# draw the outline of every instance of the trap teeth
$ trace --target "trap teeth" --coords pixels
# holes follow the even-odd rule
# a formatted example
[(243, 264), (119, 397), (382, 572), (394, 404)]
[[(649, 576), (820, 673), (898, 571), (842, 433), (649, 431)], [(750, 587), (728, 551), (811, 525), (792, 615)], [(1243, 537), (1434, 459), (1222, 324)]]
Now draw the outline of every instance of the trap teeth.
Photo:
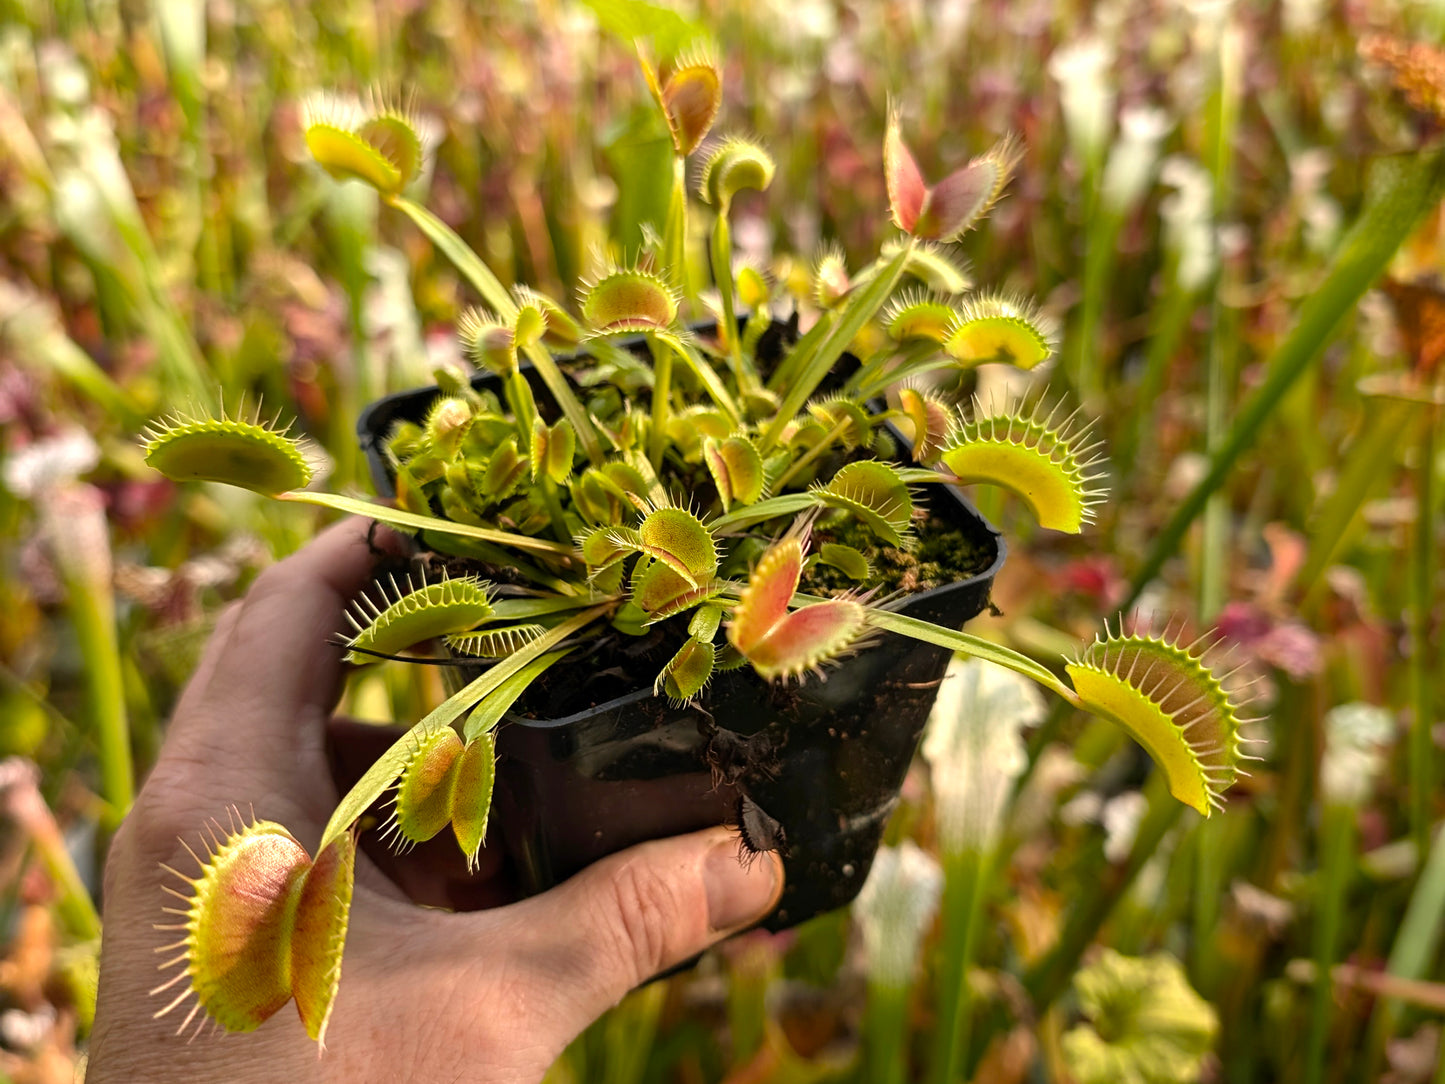
[(1174, 797), (1206, 816), (1222, 805), (1222, 795), (1240, 773), (1243, 756), (1239, 708), (1213, 670), (1203, 662), (1207, 649), (1179, 645), (1174, 637), (1116, 633), (1107, 630), (1065, 668), (1083, 707), (1120, 725), (1146, 749), (1164, 773)]
[(1099, 470), (1098, 444), (1090, 439), (1090, 425), (1077, 426), (1077, 410), (1059, 421), (1059, 404), (1047, 409), (1041, 402), (1027, 413), (1019, 407), (985, 408), (975, 402), (971, 416), (963, 418), (945, 441), (939, 458), (943, 466), (963, 483), (981, 483), (1001, 486), (1017, 494), (1028, 506), (1042, 527), (1077, 534), (1094, 519), (1096, 508), (1106, 496)]
[(375, 601), (365, 592), (354, 602), (347, 616), (356, 633), (350, 640), (347, 662), (362, 663), (370, 661), (367, 653), (393, 655), (425, 641), (471, 630), (491, 616), (492, 610), (488, 584), (479, 578), (469, 576), (443, 579), (417, 586), (409, 576), (404, 591), (394, 576), (376, 588), (380, 601)]
[(260, 421), (258, 415), (234, 417), (179, 413), (151, 425), (144, 433), (143, 449), (147, 464), (174, 481), (213, 481), (271, 496), (306, 487), (314, 479), (319, 456), (309, 444), (288, 435), (288, 428)]
[(199, 1015), (196, 1034), (207, 1019), (232, 1032), (253, 1031), (294, 997), (308, 1036), (323, 1041), (340, 974), (354, 875), (355, 839), (350, 833), (343, 834), (314, 861), (284, 827), (269, 821), (242, 822), (233, 809), (229, 829), (213, 822), (203, 838), (204, 858), (191, 851), (201, 869), (193, 878), (163, 866), (190, 887), (189, 894), (167, 887), (166, 891), (187, 907), (164, 909), (185, 921), (164, 928), (185, 932), (181, 940), (157, 951), (182, 950), (160, 965), (160, 970), (181, 969), (150, 993), (167, 996), (178, 984), (183, 989), (153, 1015), (160, 1019), (195, 998), (177, 1033), (184, 1033)]

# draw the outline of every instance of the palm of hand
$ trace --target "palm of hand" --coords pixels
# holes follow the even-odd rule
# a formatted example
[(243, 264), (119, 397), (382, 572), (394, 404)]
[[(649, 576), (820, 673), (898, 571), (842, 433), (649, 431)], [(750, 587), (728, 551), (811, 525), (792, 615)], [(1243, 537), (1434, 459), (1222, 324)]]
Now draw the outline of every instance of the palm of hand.
[[(341, 984), (321, 1059), (293, 1011), (283, 1009), (244, 1039), (190, 1041), (174, 1037), (179, 1014), (152, 1018), (167, 1001), (146, 995), (164, 980), (156, 950), (168, 940), (152, 927), (163, 919), (160, 864), (195, 871), (181, 839), (194, 841), (200, 826), (232, 807), (281, 823), (312, 850), (337, 799), (328, 764), (328, 732), (342, 749), (353, 747), (357, 731), (330, 718), (344, 678), (339, 652), (325, 642), (341, 625), (344, 606), (365, 583), (374, 562), (363, 522), (352, 521), (331, 529), (305, 550), (263, 573), (245, 600), (225, 613), (176, 711), (161, 756), (112, 847), (105, 878), (105, 938), (89, 1079), (95, 1084), (111, 1081), (387, 1081), (429, 1079), (516, 1084), (537, 1081), (571, 1038), (634, 986), (766, 914), (781, 892), (781, 865), (773, 859), (740, 867), (731, 834), (720, 828), (652, 843), (610, 857), (542, 896), (486, 911), (462, 914), (419, 908), (364, 855), (359, 856)], [(424, 863), (401, 867), (397, 879), (424, 898), (446, 872)]]

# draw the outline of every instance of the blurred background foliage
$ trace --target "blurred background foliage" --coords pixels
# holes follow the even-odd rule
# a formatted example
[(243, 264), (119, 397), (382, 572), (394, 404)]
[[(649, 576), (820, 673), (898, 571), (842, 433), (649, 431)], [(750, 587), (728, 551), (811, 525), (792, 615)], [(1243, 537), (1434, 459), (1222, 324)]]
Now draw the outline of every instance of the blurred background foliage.
[[(1096, 418), (1112, 455), (1112, 500), (1082, 539), (1044, 537), (985, 492), (979, 502), (1008, 532), (1013, 550), (981, 632), (1046, 658), (1087, 640), (1121, 604), (1220, 630), (1258, 683), (1264, 761), (1208, 822), (1170, 804), (1126, 739), (966, 669), (952, 674), (867, 893), (855, 907), (782, 935), (747, 935), (710, 954), (693, 972), (641, 989), (569, 1050), (552, 1082), (1058, 1081), (1445, 1081), (1441, 744), (1439, 359), (1445, 352), (1445, 221), (1422, 165), (1444, 122), (1445, 59), (1368, 35), (1440, 45), (1445, 29), (1440, 0), (1100, 0), (705, 0), (648, 24), (679, 41), (700, 30), (717, 45), (727, 93), (718, 128), (755, 133), (780, 163), (772, 191), (741, 200), (733, 235), (743, 254), (793, 282), (825, 239), (837, 239), (857, 267), (889, 233), (880, 152), (888, 102), (896, 101), (926, 176), (937, 176), (1014, 130), (1027, 150), (1008, 199), (960, 246), (982, 281), (1034, 295), (1066, 328), (1054, 381)], [(217, 612), (267, 563), (305, 543), (322, 517), (214, 487), (175, 487), (144, 468), (135, 437), (148, 416), (190, 403), (266, 404), (327, 449), (336, 485), (365, 485), (352, 428), (360, 406), (459, 358), (452, 323), (470, 298), (452, 268), (366, 188), (337, 185), (306, 161), (299, 105), (316, 88), (397, 94), (414, 103), (436, 146), (419, 194), (503, 278), (567, 296), (604, 246), (632, 252), (666, 200), (668, 147), (628, 46), (612, 34), (637, 13), (613, 1), (473, 4), (460, 0), (0, 0), (0, 756), (0, 1080), (69, 1081), (90, 1020), (103, 846), (156, 753), (166, 717)], [(352, 685), (345, 707), (369, 720), (413, 719), (440, 695), (432, 675), (381, 667)], [(1341, 243), (1373, 197), (1375, 211), (1353, 249)]]

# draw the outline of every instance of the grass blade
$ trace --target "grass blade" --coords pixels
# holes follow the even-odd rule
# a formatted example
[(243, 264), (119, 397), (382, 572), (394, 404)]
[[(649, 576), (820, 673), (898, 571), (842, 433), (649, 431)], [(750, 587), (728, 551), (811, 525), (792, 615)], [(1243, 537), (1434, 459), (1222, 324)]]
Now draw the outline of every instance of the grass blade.
[(1437, 150), (1428, 154), (1384, 160), (1377, 165), (1375, 194), (1340, 247), (1324, 281), (1304, 305), (1293, 330), (1272, 356), (1264, 382), (1239, 412), (1230, 431), (1211, 456), (1208, 471), (1184, 499), (1156, 538), (1133, 580), (1122, 610), (1133, 606), (1145, 586), (1178, 549), (1186, 532), (1224, 481), (1240, 454), (1253, 445), (1288, 390), (1317, 358), (1361, 296), (1379, 276), (1420, 217), (1438, 204), (1445, 189), (1445, 151)]

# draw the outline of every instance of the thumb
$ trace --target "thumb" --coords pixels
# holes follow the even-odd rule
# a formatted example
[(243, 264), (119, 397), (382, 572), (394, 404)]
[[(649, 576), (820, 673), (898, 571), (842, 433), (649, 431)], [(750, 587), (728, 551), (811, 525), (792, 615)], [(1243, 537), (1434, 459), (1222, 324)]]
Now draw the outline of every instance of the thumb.
[(559, 974), (567, 974), (573, 995), (568, 1006), (579, 1014), (572, 1023), (578, 1032), (644, 981), (689, 959), (728, 935), (762, 920), (777, 904), (783, 890), (783, 866), (777, 854), (743, 855), (734, 831), (720, 827), (672, 838), (645, 843), (602, 859), (555, 888), (515, 905), (517, 925), (546, 939), (546, 946), (533, 946), (532, 960), (547, 960), (549, 975), (537, 977), (554, 984)]

